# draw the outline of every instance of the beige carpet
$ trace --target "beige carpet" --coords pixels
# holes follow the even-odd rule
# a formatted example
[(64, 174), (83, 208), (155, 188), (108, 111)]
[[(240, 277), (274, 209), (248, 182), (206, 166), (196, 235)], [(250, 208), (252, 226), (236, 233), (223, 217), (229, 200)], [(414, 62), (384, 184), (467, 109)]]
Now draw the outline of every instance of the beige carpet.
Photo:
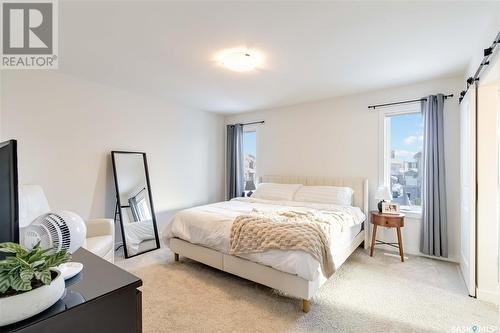
[(300, 311), (300, 301), (282, 296), (268, 288), (211, 268), (182, 257), (180, 262), (174, 263), (172, 253), (167, 249), (163, 249), (124, 261), (118, 260), (117, 264), (143, 278), (143, 327), (145, 332), (472, 332), (471, 327), (476, 324), (482, 332), (494, 332), (498, 330), (498, 310), (496, 306), (468, 297), (458, 272), (458, 265), (419, 257), (411, 257), (403, 264), (396, 258), (384, 255), (381, 250), (372, 258), (359, 248), (320, 290), (314, 299), (308, 315)]

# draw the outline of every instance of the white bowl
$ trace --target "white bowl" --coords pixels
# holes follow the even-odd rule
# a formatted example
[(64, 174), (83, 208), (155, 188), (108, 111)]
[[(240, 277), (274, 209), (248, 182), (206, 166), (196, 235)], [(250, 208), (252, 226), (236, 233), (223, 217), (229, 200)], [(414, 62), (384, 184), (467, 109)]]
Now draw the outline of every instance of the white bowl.
[(63, 295), (65, 288), (65, 283), (61, 273), (57, 270), (53, 269), (57, 274), (56, 278), (52, 280), (50, 284), (39, 287), (30, 291), (21, 293), (21, 294), (0, 298), (0, 326), (11, 324), (31, 317), (45, 310), (57, 302)]
[(68, 263), (59, 264), (58, 269), (61, 273), (65, 281), (73, 277), (83, 270), (83, 264), (76, 262), (66, 262)]

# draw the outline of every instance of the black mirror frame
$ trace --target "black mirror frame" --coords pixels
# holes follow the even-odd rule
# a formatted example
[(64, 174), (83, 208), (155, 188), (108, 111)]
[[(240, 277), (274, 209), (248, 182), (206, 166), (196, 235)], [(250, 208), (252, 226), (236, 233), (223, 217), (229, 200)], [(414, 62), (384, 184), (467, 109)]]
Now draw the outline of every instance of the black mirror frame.
[[(120, 225), (122, 237), (125, 259), (131, 258), (148, 252), (156, 250), (160, 248), (160, 244), (157, 226), (156, 216), (153, 201), (150, 181), (147, 161), (146, 152), (122, 151), (111, 151), (112, 163), (115, 186), (116, 196), (116, 200), (117, 200), (120, 219)], [(118, 154), (129, 154), (142, 155), (143, 159), (145, 173), (146, 179), (146, 184), (148, 191), (149, 200), (151, 207), (151, 213), (154, 232), (155, 235), (156, 247), (133, 255), (128, 255), (126, 239), (124, 232), (122, 210), (122, 205), (119, 193), (120, 193), (119, 188), (117, 177), (115, 155)]]

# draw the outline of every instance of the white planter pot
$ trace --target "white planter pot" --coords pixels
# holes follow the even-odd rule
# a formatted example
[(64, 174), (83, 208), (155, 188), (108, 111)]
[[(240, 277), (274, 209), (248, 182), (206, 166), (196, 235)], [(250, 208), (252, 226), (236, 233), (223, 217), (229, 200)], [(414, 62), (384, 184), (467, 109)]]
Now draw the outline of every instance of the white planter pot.
[(60, 271), (54, 270), (58, 275), (49, 285), (45, 285), (24, 293), (12, 296), (0, 298), (0, 326), (3, 326), (23, 320), (33, 316), (45, 310), (57, 302), (63, 295), (65, 288), (65, 282)]

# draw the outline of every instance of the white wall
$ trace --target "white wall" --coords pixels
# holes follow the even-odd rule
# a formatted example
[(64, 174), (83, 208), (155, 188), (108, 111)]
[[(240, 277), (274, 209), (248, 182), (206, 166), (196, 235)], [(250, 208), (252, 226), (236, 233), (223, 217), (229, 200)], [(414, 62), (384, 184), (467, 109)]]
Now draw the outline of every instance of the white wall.
[(492, 12), (487, 16), (480, 22), (475, 22), (478, 24), (482, 24), (482, 28), (483, 32), (477, 35), (477, 38), (474, 44), (470, 45), (471, 58), (466, 72), (466, 78), (470, 77), (474, 75), (484, 56), (483, 50), (491, 45), (497, 34), (500, 30), (500, 1), (496, 1), (497, 6), (497, 10)]
[(2, 108), (1, 139), (16, 138), (19, 142), (19, 170), (21, 183), (34, 183), (42, 185), (53, 209), (65, 209), (73, 211), (84, 217), (114, 217), (115, 193), (110, 157), (110, 150), (126, 150), (143, 151), (147, 153), (154, 204), (160, 225), (168, 220), (170, 211), (199, 204), (217, 201), (223, 198), (224, 129), (222, 116), (210, 113), (183, 108), (158, 100), (57, 73), (53, 71), (11, 71), (3, 73), (1, 94)]
[[(367, 105), (394, 101), (419, 98), (430, 94), (443, 93), (455, 93), (455, 99), (445, 101), (445, 161), (447, 165), (446, 179), (448, 200), (448, 215), (449, 259), (458, 262), (460, 238), (459, 209), (459, 113), (457, 96), (462, 86), (463, 77), (441, 80), (436, 80), (408, 86), (337, 98), (283, 108), (259, 111), (236, 115), (226, 116), (226, 123), (265, 120), (265, 124), (259, 127), (257, 142), (257, 171), (259, 175), (276, 174), (327, 176), (364, 176), (369, 178), (370, 190), (372, 194), (378, 185), (379, 171), (379, 111), (368, 110)], [(407, 253), (418, 254), (421, 222), (417, 219), (407, 218), (403, 232), (404, 247)], [(393, 229), (379, 232), (381, 239), (391, 240), (395, 238)], [(375, 209), (375, 201), (371, 198), (371, 208)]]

